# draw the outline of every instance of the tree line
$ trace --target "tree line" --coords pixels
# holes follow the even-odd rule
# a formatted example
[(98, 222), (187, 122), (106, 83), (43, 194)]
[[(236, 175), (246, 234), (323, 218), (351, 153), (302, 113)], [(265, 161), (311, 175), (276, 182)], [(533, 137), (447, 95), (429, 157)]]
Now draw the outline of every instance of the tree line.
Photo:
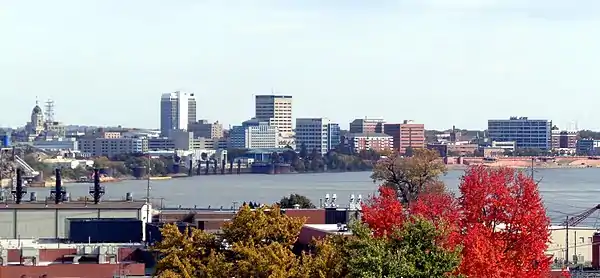
[[(542, 202), (536, 182), (521, 172), (507, 168), (489, 168), (478, 166), (468, 169), (462, 178), (457, 197), (448, 191), (440, 179), (447, 169), (437, 158), (436, 152), (419, 149), (410, 157), (388, 156), (377, 163), (371, 177), (380, 183), (379, 194), (363, 202), (361, 217), (350, 221), (348, 234), (338, 233), (314, 240), (310, 246), (300, 246), (297, 240), (306, 219), (285, 216), (277, 204), (253, 209), (244, 205), (232, 220), (226, 223), (218, 235), (194, 229), (182, 233), (173, 225), (167, 225), (163, 230), (163, 240), (153, 247), (161, 255), (155, 272), (158, 277), (318, 277), (326, 278), (347, 277), (521, 277), (545, 277), (549, 274), (552, 258), (544, 253), (550, 240), (549, 220)], [(312, 207), (312, 203), (301, 196), (293, 195), (281, 199), (280, 206), (298, 205)]]

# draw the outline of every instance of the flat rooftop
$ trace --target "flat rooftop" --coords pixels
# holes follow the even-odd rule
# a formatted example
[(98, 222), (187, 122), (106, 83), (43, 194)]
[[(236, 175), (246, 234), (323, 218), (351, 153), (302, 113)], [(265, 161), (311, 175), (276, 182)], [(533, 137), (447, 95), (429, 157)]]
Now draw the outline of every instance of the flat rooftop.
[(60, 240), (56, 239), (0, 239), (0, 248), (9, 249), (33, 248), (38, 249), (74, 249), (83, 247), (87, 246), (96, 247), (102, 246), (103, 247), (134, 248), (143, 248), (145, 244), (139, 243), (76, 243), (78, 244), (70, 243), (65, 243)]
[(96, 204), (90, 201), (68, 201), (57, 204), (55, 204), (54, 200), (43, 200), (39, 201), (24, 201), (17, 205), (14, 201), (8, 201), (0, 202), (0, 210), (7, 209), (141, 209), (145, 202), (145, 201), (108, 200), (102, 201)]
[(338, 225), (336, 224), (304, 224), (303, 227), (326, 233), (335, 234), (333, 233), (338, 233), (342, 235), (350, 235), (353, 233), (350, 231), (344, 231), (342, 232), (338, 230)]

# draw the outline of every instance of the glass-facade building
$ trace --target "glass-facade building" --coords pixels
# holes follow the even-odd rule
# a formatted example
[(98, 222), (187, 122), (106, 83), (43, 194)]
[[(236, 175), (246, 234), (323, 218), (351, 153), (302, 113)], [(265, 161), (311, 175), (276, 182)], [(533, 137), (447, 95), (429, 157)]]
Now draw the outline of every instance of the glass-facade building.
[(488, 136), (491, 141), (504, 142), (515, 141), (517, 149), (530, 149), (551, 150), (552, 121), (548, 120), (534, 119), (529, 119), (526, 117), (513, 117), (503, 120), (488, 120)]
[(327, 118), (296, 118), (296, 148), (299, 152), (304, 145), (310, 153), (314, 148), (321, 154), (326, 154), (328, 151), (333, 149), (340, 144), (340, 129), (338, 124), (332, 122)]

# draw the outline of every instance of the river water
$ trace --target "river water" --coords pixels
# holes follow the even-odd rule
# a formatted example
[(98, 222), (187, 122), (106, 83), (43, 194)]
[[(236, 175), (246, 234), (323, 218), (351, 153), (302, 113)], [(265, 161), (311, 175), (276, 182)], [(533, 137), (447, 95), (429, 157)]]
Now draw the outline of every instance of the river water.
[[(205, 208), (209, 206), (213, 208), (238, 206), (245, 201), (252, 201), (260, 203), (272, 203), (291, 193), (296, 193), (307, 196), (317, 205), (326, 193), (337, 194), (339, 205), (347, 204), (350, 194), (362, 194), (363, 198), (376, 192), (377, 186), (369, 177), (371, 172), (349, 172), (343, 173), (294, 174), (276, 175), (247, 174), (239, 175), (213, 175), (163, 180), (151, 181), (150, 196), (157, 202), (161, 202), (166, 206), (201, 207)], [(600, 203), (600, 168), (585, 168), (581, 169), (535, 169), (535, 180), (541, 179), (540, 188), (549, 215), (554, 222), (562, 221), (566, 215), (581, 212)], [(114, 199), (122, 199), (130, 191), (137, 200), (146, 197), (147, 180), (129, 180), (116, 183), (105, 183), (106, 194), (103, 198)], [(442, 178), (451, 190), (456, 191), (464, 170), (452, 170)], [(90, 184), (70, 184), (66, 186), (73, 200), (81, 196), (87, 196)], [(49, 188), (31, 188), (28, 190), (38, 192), (38, 198), (49, 195)], [(600, 218), (594, 214), (587, 222)]]

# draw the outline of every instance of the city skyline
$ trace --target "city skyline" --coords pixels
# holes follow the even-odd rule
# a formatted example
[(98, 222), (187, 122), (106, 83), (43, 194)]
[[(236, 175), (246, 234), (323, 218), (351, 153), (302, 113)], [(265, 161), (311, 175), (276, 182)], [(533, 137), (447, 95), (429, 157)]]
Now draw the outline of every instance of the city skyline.
[(157, 128), (160, 116), (156, 95), (181, 90), (198, 94), (198, 119), (218, 120), (226, 126), (239, 124), (254, 114), (253, 96), (275, 89), (276, 93), (294, 96), (294, 117), (326, 117), (346, 128), (347, 123), (356, 118), (380, 118), (397, 123), (407, 119), (423, 123), (429, 129), (446, 129), (454, 125), (460, 128), (484, 129), (488, 119), (504, 119), (513, 116), (526, 116), (533, 119), (550, 119), (562, 129), (575, 120), (581, 129), (600, 130), (600, 118), (594, 115), (595, 92), (600, 90), (594, 76), (600, 57), (594, 54), (599, 46), (600, 14), (596, 13), (600, 4), (589, 0), (569, 2), (555, 0), (457, 1), (452, 3), (432, 0), (394, 1), (347, 1), (343, 4), (306, 1), (301, 3), (259, 2), (180, 1), (166, 5), (159, 1), (104, 1), (96, 2), (66, 1), (5, 1), (0, 19), (0, 31), (5, 35), (0, 50), (0, 87), (4, 105), (0, 126), (22, 126), (27, 120), (36, 96), (56, 100), (56, 119), (69, 124)]

